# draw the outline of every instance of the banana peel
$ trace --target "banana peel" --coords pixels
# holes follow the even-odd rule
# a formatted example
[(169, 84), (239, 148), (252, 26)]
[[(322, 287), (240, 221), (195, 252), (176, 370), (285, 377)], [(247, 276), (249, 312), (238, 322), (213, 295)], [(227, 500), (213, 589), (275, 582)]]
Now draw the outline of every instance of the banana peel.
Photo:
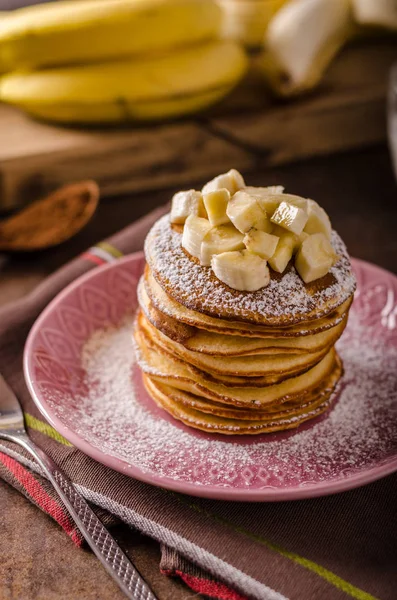
[(280, 96), (293, 96), (314, 88), (318, 84), (330, 62), (353, 33), (355, 29), (351, 11), (350, 0), (293, 0), (282, 7), (269, 24), (265, 38), (261, 67), (273, 91)]
[(78, 1), (63, 0), (20, 9), (11, 13), (4, 22), (0, 22), (0, 61), (8, 70), (33, 69), (42, 67), (88, 63), (146, 53), (162, 52), (171, 48), (197, 43), (217, 37), (221, 23), (221, 10), (213, 0), (125, 0), (84, 0)]
[(17, 106), (38, 118), (61, 123), (88, 124), (119, 123), (165, 119), (198, 111), (214, 103), (228, 93), (243, 76), (247, 67), (247, 59), (241, 47), (233, 42), (214, 41), (184, 49), (184, 53), (174, 52), (158, 57), (147, 57), (65, 68), (51, 69), (27, 73), (23, 72), (5, 75), (0, 82), (0, 100)]

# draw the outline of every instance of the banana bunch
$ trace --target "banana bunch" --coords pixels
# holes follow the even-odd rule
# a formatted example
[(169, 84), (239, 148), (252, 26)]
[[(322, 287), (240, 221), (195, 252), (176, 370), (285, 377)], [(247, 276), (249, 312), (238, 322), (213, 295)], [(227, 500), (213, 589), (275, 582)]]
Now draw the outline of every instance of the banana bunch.
[(81, 2), (63, 1), (34, 6), (16, 11), (0, 22), (0, 63), (10, 72), (0, 80), (0, 100), (19, 106), (36, 117), (63, 123), (117, 123), (131, 121), (160, 119), (187, 114), (208, 106), (221, 98), (230, 91), (244, 74), (246, 67), (246, 56), (237, 43), (218, 40), (221, 22), (221, 12), (214, 0), (83, 0)]
[(319, 82), (329, 64), (345, 43), (359, 31), (365, 32), (365, 28), (374, 26), (397, 30), (397, 0), (289, 0), (277, 13), (269, 23), (265, 36), (261, 67), (273, 91), (280, 96), (293, 96), (315, 87)]
[(246, 61), (240, 48), (235, 43), (212, 41), (198, 46), (186, 47), (184, 51), (155, 57), (151, 56), (142, 57), (139, 61), (131, 59), (75, 67), (49, 69), (27, 73), (16, 73), (5, 77), (0, 84), (1, 96), (5, 101), (17, 105), (36, 117), (64, 123), (111, 123), (162, 119), (193, 112), (213, 103), (228, 93), (245, 71)]
[(272, 18), (276, 13), (288, 0), (218, 0), (219, 5), (223, 11), (222, 36), (226, 39), (231, 39), (240, 41), (246, 46), (250, 48), (260, 47), (262, 43), (264, 34), (269, 23)]

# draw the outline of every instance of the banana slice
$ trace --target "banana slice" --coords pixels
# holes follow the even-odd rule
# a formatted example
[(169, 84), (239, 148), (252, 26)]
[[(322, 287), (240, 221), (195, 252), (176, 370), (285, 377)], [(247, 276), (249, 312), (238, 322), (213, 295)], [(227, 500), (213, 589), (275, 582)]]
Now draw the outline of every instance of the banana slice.
[(202, 193), (192, 189), (191, 190), (183, 191), (177, 193), (173, 196), (171, 209), (170, 220), (172, 224), (184, 224), (188, 216), (191, 215), (202, 217), (206, 217), (206, 214), (203, 202)]
[(244, 249), (243, 236), (230, 222), (228, 225), (222, 225), (213, 228), (204, 236), (201, 247), (201, 257), (200, 261), (203, 266), (210, 266), (212, 257), (217, 254)]
[(219, 175), (204, 185), (202, 189), (202, 193), (204, 194), (224, 188), (228, 189), (231, 195), (232, 195), (245, 186), (244, 180), (241, 174), (236, 169), (232, 169), (224, 174)]
[(255, 228), (264, 231), (270, 232), (272, 227), (270, 222), (267, 217), (266, 213), (259, 204), (256, 198), (244, 191), (236, 192), (228, 204), (226, 212), (229, 218), (236, 228), (242, 233), (248, 232), (251, 228)]
[(244, 243), (247, 249), (248, 250), (266, 260), (270, 259), (274, 254), (280, 237), (252, 228), (244, 237)]
[(271, 218), (271, 221), (277, 225), (284, 228), (288, 231), (298, 235), (303, 231), (308, 219), (307, 213), (302, 209), (288, 202), (282, 201)]
[(370, 26), (379, 26), (395, 30), (397, 29), (397, 5), (396, 0), (352, 0), (353, 13), (357, 22), (363, 25)]
[(230, 199), (230, 194), (229, 190), (225, 188), (221, 188), (221, 189), (206, 193), (203, 198), (204, 205), (208, 215), (208, 218), (212, 226), (216, 226), (228, 223), (230, 223), (229, 217), (227, 216), (226, 211), (227, 206)]
[[(350, 5), (350, 0), (292, 0), (281, 8), (269, 24), (265, 39), (265, 53), (263, 63), (263, 68), (275, 92), (286, 96), (295, 94), (313, 87), (318, 83), (328, 65), (342, 46), (348, 39), (353, 29), (353, 23)], [(379, 0), (368, 0), (376, 4)]]
[(279, 240), (275, 251), (273, 255), (269, 260), (269, 264), (273, 270), (279, 273), (283, 273), (292, 257), (297, 245), (298, 239), (295, 234), (285, 231), (280, 226), (276, 231), (279, 236)]
[(227, 252), (213, 256), (211, 264), (213, 270), (215, 274), (223, 283), (236, 290), (253, 292), (258, 290), (269, 284), (270, 280), (270, 276), (266, 261), (247, 250), (241, 250), (243, 251)]
[(333, 248), (326, 236), (321, 233), (315, 233), (304, 240), (296, 256), (295, 262), (295, 266), (299, 274), (305, 283), (309, 283), (326, 275), (337, 259)]
[(331, 223), (329, 218), (326, 212), (323, 208), (318, 205), (318, 203), (312, 200), (307, 200), (307, 208), (308, 220), (304, 228), (304, 232), (309, 234), (322, 233), (329, 239), (331, 239), (332, 229)]
[(186, 220), (183, 231), (182, 240), (182, 247), (193, 256), (199, 259), (201, 258), (201, 245), (206, 234), (211, 230), (211, 223), (206, 219), (192, 215), (190, 215)]

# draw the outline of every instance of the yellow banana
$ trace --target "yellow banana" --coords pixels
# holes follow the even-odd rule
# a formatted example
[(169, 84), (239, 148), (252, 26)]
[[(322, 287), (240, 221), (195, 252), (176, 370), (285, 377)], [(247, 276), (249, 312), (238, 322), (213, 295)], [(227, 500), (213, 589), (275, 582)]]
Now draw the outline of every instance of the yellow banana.
[(265, 38), (265, 50), (262, 67), (272, 88), (277, 94), (285, 96), (293, 95), (314, 87), (320, 80), (332, 59), (354, 31), (354, 27), (351, 13), (350, 0), (292, 0), (281, 8), (269, 24)]
[(0, 60), (11, 70), (101, 61), (105, 59), (124, 57), (142, 53), (161, 51), (183, 45), (197, 43), (217, 36), (221, 21), (221, 11), (213, 0), (85, 0), (78, 2), (69, 0), (49, 3), (20, 9), (10, 14), (6, 21), (0, 24)]
[(222, 37), (226, 39), (232, 39), (237, 40), (243, 43), (248, 47), (259, 47), (262, 43), (264, 34), (271, 19), (276, 13), (288, 0), (217, 0), (223, 11)]
[(208, 106), (228, 93), (244, 74), (248, 61), (241, 47), (232, 42), (214, 41), (186, 48), (183, 53), (175, 52), (159, 57), (148, 57), (66, 68), (59, 68), (27, 73), (16, 73), (7, 75), (0, 81), (0, 100), (16, 105), (37, 117), (53, 121), (68, 123), (110, 123), (162, 119), (193, 112)]

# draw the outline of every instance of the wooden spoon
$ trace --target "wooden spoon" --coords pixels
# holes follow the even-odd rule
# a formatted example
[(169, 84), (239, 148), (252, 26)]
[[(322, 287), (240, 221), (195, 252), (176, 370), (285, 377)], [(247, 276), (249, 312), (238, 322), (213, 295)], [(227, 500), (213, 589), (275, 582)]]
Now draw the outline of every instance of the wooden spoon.
[(99, 198), (99, 189), (95, 181), (84, 181), (62, 187), (43, 199), (33, 203), (14, 216), (0, 222), (0, 251), (6, 252), (33, 251), (58, 245), (73, 236), (85, 226), (95, 212)]

